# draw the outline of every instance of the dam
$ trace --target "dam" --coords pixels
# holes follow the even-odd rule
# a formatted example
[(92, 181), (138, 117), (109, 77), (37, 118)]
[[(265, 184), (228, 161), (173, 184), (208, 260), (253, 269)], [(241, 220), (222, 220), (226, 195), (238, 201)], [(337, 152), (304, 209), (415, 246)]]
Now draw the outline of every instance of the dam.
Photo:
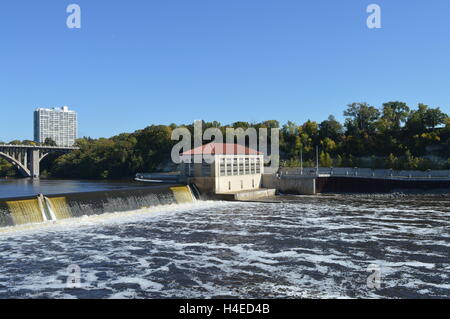
[[(448, 262), (450, 197), (446, 194), (398, 196), (394, 194), (303, 196), (279, 196), (280, 202), (213, 201), (196, 199), (194, 188), (177, 184), (118, 188), (85, 192), (63, 192), (79, 188), (62, 186), (54, 181), (40, 181), (47, 188), (48, 184), (56, 183), (62, 193), (4, 198), (0, 201), (0, 298), (297, 298), (444, 298), (448, 296), (450, 270)], [(382, 285), (377, 291), (367, 287), (367, 270), (374, 264), (381, 269)], [(67, 287), (74, 265), (80, 269), (80, 282), (77, 288)]]
[[(450, 196), (422, 196), (396, 197), (391, 195), (367, 196), (340, 195), (336, 196), (291, 196), (283, 199), (283, 203), (197, 201), (193, 203), (159, 206), (143, 210), (139, 214), (116, 213), (104, 219), (105, 214), (94, 216), (87, 210), (78, 212), (90, 216), (40, 224), (36, 227), (0, 233), (0, 298), (279, 298), (448, 298), (450, 271), (448, 256), (450, 245), (449, 228)], [(378, 265), (381, 271), (381, 289), (367, 288), (368, 270), (370, 265)], [(80, 282), (78, 288), (69, 288), (67, 284), (72, 275), (70, 271), (72, 264), (80, 268)], [(85, 199), (86, 209), (106, 210), (107, 203)], [(135, 200), (122, 198), (126, 202), (136, 202), (136, 207), (142, 207), (141, 200), (150, 204), (154, 198), (139, 194)], [(177, 196), (169, 189), (165, 189), (159, 200), (167, 196), (174, 202)], [(70, 198), (66, 198), (72, 213), (77, 212), (78, 206), (70, 204)]]
[[(438, 189), (450, 189), (450, 171), (402, 171), (344, 168), (327, 169), (321, 168), (318, 172), (313, 168), (305, 168), (304, 170), (284, 168), (276, 174), (260, 173), (260, 182), (249, 186), (249, 188), (230, 192), (211, 192), (215, 185), (220, 184), (215, 173), (210, 177), (201, 176), (184, 180), (176, 175), (156, 176), (164, 183), (145, 183), (125, 184), (121, 186), (111, 185), (101, 190), (91, 191), (87, 183), (81, 183), (79, 187), (69, 184), (66, 188), (66, 193), (57, 193), (59, 184), (64, 185), (68, 181), (57, 181), (53, 187), (43, 187), (34, 189), (25, 196), (0, 198), (0, 227), (5, 227), (41, 223), (93, 215), (99, 215), (107, 213), (124, 212), (161, 206), (196, 202), (197, 199), (223, 201), (246, 201), (270, 199), (276, 194), (308, 195), (347, 193), (387, 193), (398, 190), (416, 190), (420, 192)], [(28, 188), (41, 182), (33, 180), (29, 186), (18, 179), (17, 184), (21, 188)], [(8, 192), (8, 185), (3, 181), (3, 189), (6, 189), (6, 194), (14, 194), (14, 191)], [(138, 180), (144, 181), (150, 177), (139, 174)], [(45, 192), (44, 195), (27, 195), (35, 192)], [(248, 175), (248, 180), (256, 179), (257, 175)], [(42, 183), (52, 185), (53, 181), (42, 181)], [(228, 168), (233, 174), (233, 169)]]
[(41, 223), (91, 215), (98, 215), (106, 213), (113, 213), (137, 210), (160, 206), (188, 203), (194, 203), (196, 199), (189, 186), (181, 185), (165, 185), (163, 186), (153, 186), (102, 191), (60, 194), (31, 196), (0, 199), (0, 227), (16, 226), (27, 224)]

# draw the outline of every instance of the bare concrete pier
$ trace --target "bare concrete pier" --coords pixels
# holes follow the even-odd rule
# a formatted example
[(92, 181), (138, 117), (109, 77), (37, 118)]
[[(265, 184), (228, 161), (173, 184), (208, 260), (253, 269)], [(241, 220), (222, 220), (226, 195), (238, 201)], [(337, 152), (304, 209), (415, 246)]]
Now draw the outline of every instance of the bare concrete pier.
[(242, 191), (217, 194), (214, 195), (214, 198), (219, 200), (236, 201), (253, 201), (261, 199), (269, 198), (275, 196), (276, 192), (276, 189), (270, 189), (260, 188), (262, 189), (252, 190), (248, 190)]
[(279, 176), (272, 174), (264, 174), (262, 179), (262, 183), (263, 187), (276, 189), (279, 192), (288, 194), (305, 195), (317, 195), (316, 186), (316, 177), (304, 176)]

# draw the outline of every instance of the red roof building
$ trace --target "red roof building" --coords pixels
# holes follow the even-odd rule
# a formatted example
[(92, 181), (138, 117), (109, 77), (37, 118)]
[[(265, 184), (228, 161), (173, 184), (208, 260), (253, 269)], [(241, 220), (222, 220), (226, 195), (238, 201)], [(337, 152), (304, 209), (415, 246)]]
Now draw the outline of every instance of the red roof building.
[(263, 153), (253, 149), (244, 146), (239, 144), (221, 143), (209, 143), (188, 151), (182, 153), (182, 156), (197, 155), (263, 155)]
[(215, 143), (213, 142), (182, 153), (180, 170), (182, 175), (201, 188), (205, 191), (209, 191), (217, 194), (243, 191), (259, 189), (261, 185), (262, 175), (264, 172), (264, 154), (256, 150), (239, 144), (223, 143)]

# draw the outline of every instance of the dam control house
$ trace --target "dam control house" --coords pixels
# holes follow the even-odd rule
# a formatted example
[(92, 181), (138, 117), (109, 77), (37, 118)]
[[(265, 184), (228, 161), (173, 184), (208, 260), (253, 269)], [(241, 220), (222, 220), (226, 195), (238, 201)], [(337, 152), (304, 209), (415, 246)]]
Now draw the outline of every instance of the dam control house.
[[(258, 151), (239, 144), (215, 143), (210, 143), (185, 152), (181, 154), (180, 174), (189, 183), (193, 183), (199, 188), (202, 193), (215, 194), (230, 194), (243, 193), (260, 189), (262, 182), (262, 176), (264, 172), (264, 154)], [(195, 156), (201, 156), (203, 162), (199, 163), (194, 161)]]

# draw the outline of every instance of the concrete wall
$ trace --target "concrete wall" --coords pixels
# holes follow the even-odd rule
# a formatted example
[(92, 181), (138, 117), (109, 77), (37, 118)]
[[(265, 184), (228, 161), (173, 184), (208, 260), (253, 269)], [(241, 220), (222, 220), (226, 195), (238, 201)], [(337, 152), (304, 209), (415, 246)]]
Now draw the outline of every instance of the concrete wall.
[(439, 189), (450, 189), (450, 180), (434, 180), (430, 179), (416, 180), (406, 180), (384, 179), (353, 177), (335, 177), (319, 177), (316, 181), (316, 188), (318, 193), (386, 193), (394, 191), (410, 190), (429, 191)]
[(193, 202), (194, 198), (189, 187), (182, 185), (166, 185), (164, 186), (146, 187), (130, 189), (126, 189), (81, 193), (76, 193), (42, 196), (34, 196), (15, 198), (6, 198), (0, 199), (0, 227), (13, 226), (35, 223), (39, 223), (52, 220), (59, 220), (68, 218), (81, 217), (87, 215), (99, 215), (105, 213), (109, 213), (129, 211), (158, 206)]
[(294, 177), (284, 176), (280, 178), (275, 175), (271, 174), (264, 174), (262, 180), (262, 187), (267, 188), (272, 188), (276, 190), (281, 193), (293, 194), (302, 195), (316, 195), (316, 179), (309, 177)]
[(406, 180), (384, 179), (354, 177), (350, 176), (346, 177), (340, 177), (336, 176), (330, 177), (318, 177), (318, 178), (295, 175), (277, 177), (276, 175), (268, 174), (264, 174), (262, 185), (265, 188), (274, 188), (281, 193), (303, 195), (314, 195), (318, 193), (385, 193), (397, 190), (415, 189), (419, 190), (450, 189), (450, 180), (434, 180), (430, 179), (416, 180)]
[[(262, 179), (262, 174), (257, 174), (255, 175), (225, 176), (219, 177), (196, 177), (188, 178), (187, 181), (188, 184), (195, 184), (202, 194), (208, 195), (228, 193), (233, 192), (259, 189), (261, 187)], [(230, 188), (230, 184), (231, 182), (231, 191)]]
[(234, 195), (236, 200), (243, 201), (248, 201), (255, 200), (263, 198), (271, 197), (275, 196), (276, 190), (274, 189), (262, 189), (258, 190), (254, 190), (246, 192), (241, 192)]
[(215, 185), (216, 193), (221, 194), (219, 193), (224, 193), (240, 191), (249, 190), (259, 189), (261, 186), (262, 174), (254, 174), (252, 175), (248, 175), (226, 176), (216, 177), (215, 181), (216, 183)]
[(211, 195), (215, 193), (215, 178), (213, 177), (193, 177), (187, 179), (187, 183), (190, 184), (195, 184), (203, 196), (204, 195)]
[(241, 192), (233, 193), (227, 193), (211, 195), (211, 199), (217, 200), (228, 201), (253, 201), (265, 198), (269, 198), (275, 196), (276, 194), (276, 190), (274, 189), (259, 189), (255, 190), (250, 190)]

